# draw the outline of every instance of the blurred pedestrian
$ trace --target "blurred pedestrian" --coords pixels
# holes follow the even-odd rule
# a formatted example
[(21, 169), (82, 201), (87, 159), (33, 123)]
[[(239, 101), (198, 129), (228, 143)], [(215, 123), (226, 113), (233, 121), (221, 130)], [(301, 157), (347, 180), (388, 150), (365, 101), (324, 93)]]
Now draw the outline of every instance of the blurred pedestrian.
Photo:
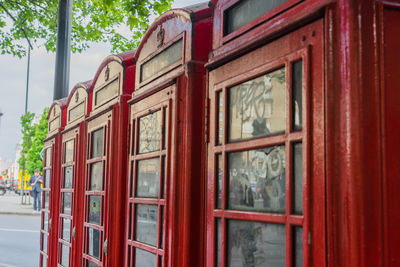
[(29, 183), (32, 187), (32, 195), (34, 199), (33, 202), (33, 212), (40, 212), (41, 210), (41, 190), (42, 192), (41, 184), (43, 183), (42, 176), (40, 176), (40, 172), (38, 168), (34, 171), (34, 175), (30, 177)]

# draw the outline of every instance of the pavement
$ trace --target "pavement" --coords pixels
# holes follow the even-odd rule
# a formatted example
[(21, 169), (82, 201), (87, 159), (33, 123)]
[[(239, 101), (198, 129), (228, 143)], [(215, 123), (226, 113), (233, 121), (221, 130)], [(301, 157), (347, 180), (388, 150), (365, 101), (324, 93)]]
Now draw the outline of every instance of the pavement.
[[(9, 215), (19, 215), (36, 216), (40, 216), (40, 213), (33, 213), (33, 200), (34, 199), (29, 196), (25, 197), (26, 203), (27, 204), (21, 204), (21, 196), (16, 194), (13, 192), (8, 192), (4, 195), (0, 197), (0, 214)], [(28, 198), (30, 198), (30, 204), (27, 203), (29, 203)]]

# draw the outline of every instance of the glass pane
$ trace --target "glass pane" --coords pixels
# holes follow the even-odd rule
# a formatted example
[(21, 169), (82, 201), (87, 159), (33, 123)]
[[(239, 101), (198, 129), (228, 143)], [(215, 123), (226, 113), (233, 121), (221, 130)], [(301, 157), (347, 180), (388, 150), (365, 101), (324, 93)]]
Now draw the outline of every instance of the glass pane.
[(221, 252), (222, 244), (222, 234), (221, 219), (217, 219), (216, 222), (216, 241), (217, 249), (216, 247), (217, 252), (216, 265), (217, 267), (221, 267), (222, 265), (222, 260), (221, 262), (222, 254), (222, 250)]
[(88, 260), (86, 262), (86, 266), (89, 267), (97, 267), (99, 266), (95, 263)]
[(89, 190), (94, 191), (100, 191), (102, 190), (103, 174), (103, 163), (101, 162), (95, 162), (97, 163), (92, 163), (90, 166), (91, 171), (90, 178), (90, 185)]
[(284, 133), (285, 129), (286, 116), (285, 111), (285, 94), (286, 90), (285, 77), (285, 68), (280, 69), (253, 79), (233, 87), (229, 91), (229, 141), (236, 141), (250, 139)]
[(163, 137), (163, 149), (165, 149), (168, 141), (168, 125), (169, 111), (168, 107), (164, 107), (164, 114), (163, 112), (164, 120)]
[(119, 92), (119, 77), (116, 77), (116, 78), (107, 84), (102, 88), (95, 92), (95, 106), (98, 106), (109, 101), (115, 97), (118, 96)]
[(224, 34), (226, 35), (235, 31), (241, 27), (260, 17), (271, 10), (288, 1), (289, 0), (267, 0), (269, 1), (261, 0), (245, 0), (240, 2), (227, 10), (224, 15)]
[(43, 255), (42, 256), (42, 267), (47, 267), (47, 257)]
[(293, 210), (295, 214), (303, 214), (303, 171), (302, 164), (303, 166), (302, 153), (302, 144), (300, 143), (295, 143), (297, 144), (293, 144), (293, 172), (294, 186), (293, 195), (294, 193), (293, 200)]
[(62, 239), (67, 241), (70, 242), (70, 234), (71, 224), (71, 220), (70, 220), (66, 218), (62, 218), (63, 222), (62, 225), (63, 223), (62, 234)]
[(65, 156), (64, 163), (72, 162), (74, 159), (74, 140), (70, 140), (70, 141), (65, 142)]
[(294, 239), (293, 243), (295, 244), (294, 255), (294, 267), (302, 267), (303, 265), (303, 228), (301, 227), (294, 227)]
[(64, 170), (64, 188), (72, 188), (73, 172), (73, 167), (66, 167)]
[(129, 240), (133, 240), (132, 227), (134, 218), (133, 217), (134, 212), (133, 211), (133, 204), (129, 204), (129, 217), (128, 238)]
[(61, 257), (61, 262), (62, 266), (67, 267), (69, 267), (69, 247), (64, 245), (61, 245), (62, 254)]
[(216, 208), (221, 209), (222, 197), (223, 178), (223, 165), (222, 156), (223, 155), (220, 154), (216, 155), (216, 175), (217, 179), (216, 184)]
[(94, 195), (90, 195), (92, 196), (89, 196), (89, 223), (100, 225), (101, 213), (101, 196)]
[(143, 117), (139, 119), (139, 144), (138, 142), (139, 149), (139, 153), (145, 153), (159, 150), (161, 142), (161, 133), (162, 115), (161, 110), (158, 111)]
[(164, 206), (161, 206), (161, 211), (160, 220), (161, 224), (160, 235), (161, 239), (160, 237), (160, 248), (162, 249), (164, 246), (164, 235), (165, 231), (164, 226)]
[(44, 199), (43, 208), (45, 208), (49, 209), (49, 199), (50, 191), (44, 191)]
[(92, 256), (98, 259), (99, 259), (100, 253), (100, 231), (96, 229), (92, 228), (88, 228), (88, 255)]
[(167, 171), (167, 167), (166, 156), (162, 156), (162, 161), (163, 167), (162, 165), (163, 170), (162, 181), (162, 193), (161, 198), (163, 199), (165, 198), (166, 190), (166, 185)]
[(151, 245), (157, 247), (158, 226), (157, 228), (158, 214), (158, 206), (154, 205), (150, 205), (138, 204), (136, 207), (136, 223), (135, 240)]
[(43, 211), (43, 222), (42, 229), (47, 232), (48, 232), (48, 218), (49, 214), (48, 213)]
[(238, 210), (247, 210), (260, 211), (277, 212), (281, 213), (285, 212), (285, 172), (286, 158), (284, 145), (246, 151), (229, 153), (228, 156), (229, 180), (229, 191), (228, 208)]
[(223, 96), (222, 91), (218, 91), (220, 92), (217, 92), (217, 117), (218, 115), (217, 122), (218, 124), (216, 128), (217, 130), (217, 145), (219, 145), (223, 143), (223, 122), (224, 118), (223, 113), (223, 105), (224, 107)]
[(97, 130), (92, 133), (92, 138), (91, 143), (92, 141), (91, 148), (91, 158), (99, 157), (103, 156), (103, 149), (104, 145), (103, 141), (104, 137), (104, 129), (102, 128)]
[(49, 167), (51, 166), (51, 148), (47, 148), (46, 151), (46, 165), (44, 166)]
[(152, 58), (148, 61), (141, 65), (141, 69), (140, 82), (144, 81), (148, 79), (177, 62), (182, 59), (183, 49), (183, 40), (181, 39), (167, 48), (162, 52)]
[(158, 198), (159, 191), (160, 169), (160, 158), (154, 158), (150, 159), (138, 161), (137, 172), (138, 173), (137, 178), (137, 184), (136, 197), (147, 197)]
[(71, 215), (71, 209), (72, 197), (72, 193), (70, 192), (65, 192), (67, 193), (63, 193), (63, 202), (62, 213), (65, 214)]
[(228, 246), (227, 259), (227, 266), (231, 267), (256, 266), (280, 267), (285, 266), (285, 226), (283, 225), (245, 221), (233, 220), (228, 220), (228, 225), (227, 242)]
[(302, 129), (302, 60), (295, 62), (292, 65), (293, 70), (292, 71), (292, 106), (292, 121), (293, 125), (292, 126), (294, 131), (301, 131)]
[(47, 253), (47, 252), (48, 236), (46, 234), (42, 234), (42, 251), (46, 253)]
[(51, 174), (51, 170), (49, 169), (47, 169), (43, 172), (45, 172), (44, 183), (45, 181), (44, 185), (44, 188), (50, 188)]
[(136, 248), (135, 249), (135, 266), (139, 267), (156, 267), (157, 259), (155, 254), (149, 252)]

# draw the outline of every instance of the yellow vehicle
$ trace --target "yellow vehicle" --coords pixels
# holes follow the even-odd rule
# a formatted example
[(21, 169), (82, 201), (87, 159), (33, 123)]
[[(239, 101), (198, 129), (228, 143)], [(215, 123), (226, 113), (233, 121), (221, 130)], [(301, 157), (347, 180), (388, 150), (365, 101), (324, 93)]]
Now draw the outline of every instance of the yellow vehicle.
[(19, 171), (18, 187), (18, 191), (21, 191), (21, 185), (24, 184), (24, 191), (31, 191), (32, 189), (33, 188), (29, 185), (29, 181), (31, 176), (25, 171), (23, 178), (23, 183), (22, 180), (22, 170)]

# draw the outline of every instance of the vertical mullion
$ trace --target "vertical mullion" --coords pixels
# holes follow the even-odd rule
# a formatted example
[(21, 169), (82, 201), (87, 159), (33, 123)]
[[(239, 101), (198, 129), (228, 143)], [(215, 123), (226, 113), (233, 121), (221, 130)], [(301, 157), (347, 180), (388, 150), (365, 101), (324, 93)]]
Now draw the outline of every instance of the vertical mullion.
[[(223, 267), (227, 266), (226, 255), (226, 250), (227, 252), (226, 245), (226, 239), (227, 241), (226, 234), (227, 233), (226, 226), (226, 220), (224, 215), (220, 218), (221, 220), (221, 267)], [(215, 250), (214, 248), (214, 252), (215, 254)], [(215, 222), (214, 223), (215, 225)]]
[(308, 234), (310, 230), (310, 200), (310, 194), (309, 190), (310, 186), (310, 167), (311, 157), (309, 143), (309, 133), (311, 127), (309, 117), (311, 113), (310, 110), (309, 98), (310, 98), (309, 92), (310, 84), (310, 62), (308, 56), (303, 55), (302, 58), (303, 65), (302, 72), (303, 79), (302, 80), (302, 99), (303, 105), (302, 110), (303, 116), (302, 142), (303, 172), (302, 174), (303, 178), (303, 214), (304, 218), (303, 227), (303, 260), (304, 266), (310, 266), (310, 251), (308, 241)]

